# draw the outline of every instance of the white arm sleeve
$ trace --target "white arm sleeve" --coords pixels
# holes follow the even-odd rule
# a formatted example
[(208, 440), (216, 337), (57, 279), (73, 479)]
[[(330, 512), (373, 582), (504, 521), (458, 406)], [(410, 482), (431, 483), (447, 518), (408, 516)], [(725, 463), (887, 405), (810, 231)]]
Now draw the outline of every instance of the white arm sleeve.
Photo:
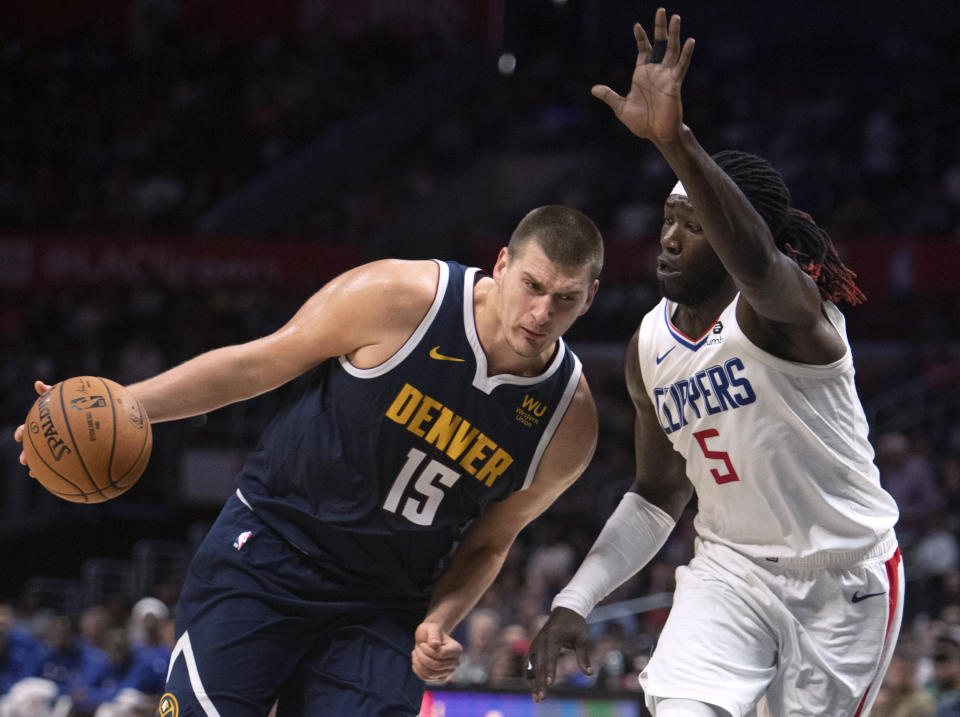
[(565, 607), (586, 617), (595, 605), (649, 562), (664, 544), (675, 526), (675, 521), (670, 515), (635, 492), (628, 491), (604, 526), (589, 552), (568, 585), (557, 594), (550, 608)]

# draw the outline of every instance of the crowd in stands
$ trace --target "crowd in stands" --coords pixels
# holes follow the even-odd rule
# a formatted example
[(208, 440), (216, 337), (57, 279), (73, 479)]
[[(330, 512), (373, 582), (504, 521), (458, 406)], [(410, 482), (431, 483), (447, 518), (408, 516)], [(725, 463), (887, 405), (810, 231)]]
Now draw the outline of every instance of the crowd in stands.
[(14, 604), (0, 602), (0, 716), (11, 717), (146, 717), (154, 712), (159, 697), (162, 693), (173, 642), (173, 623), (168, 606), (159, 599), (147, 596), (137, 601), (127, 613), (121, 614), (99, 605), (87, 607), (77, 618), (42, 608), (27, 610), (30, 601)]
[[(52, 39), (0, 33), (0, 230), (191, 232), (200, 216), (242, 186), (371, 102), (436, 62), (460, 60), (458, 52), (429, 36), (403, 40), (381, 31), (350, 38), (335, 37), (319, 25), (308, 35), (273, 35), (237, 45), (168, 20), (131, 38), (108, 33), (91, 24)], [(786, 40), (745, 35), (735, 19), (719, 16), (690, 31), (710, 34), (697, 47), (696, 67), (687, 80), (690, 98), (685, 116), (707, 148), (735, 147), (764, 154), (785, 174), (798, 206), (810, 212), (835, 235), (888, 237), (956, 235), (960, 226), (960, 166), (956, 90), (949, 80), (956, 56), (945, 27), (922, 44), (895, 37), (878, 45), (858, 36), (842, 47), (814, 26)], [(408, 202), (420, 198), (451, 174), (490, 151), (600, 149), (593, 169), (566, 177), (557, 193), (621, 235), (647, 237), (658, 224), (661, 186), (669, 186), (663, 162), (645, 160), (638, 143), (626, 137), (587, 91), (593, 83), (626, 84), (623, 59), (633, 48), (605, 42), (617, 35), (605, 27), (602, 46), (577, 45), (539, 25), (526, 37), (516, 37), (517, 69), (496, 83), (479, 83), (475, 93), (453, 107), (441, 104), (436, 123), (405, 150), (357, 176), (343, 178), (348, 186), (281, 228), (295, 236), (368, 236)], [(497, 48), (480, 53), (493, 69)], [(567, 16), (567, 34), (582, 20)], [(802, 51), (803, 72), (793, 64)]]

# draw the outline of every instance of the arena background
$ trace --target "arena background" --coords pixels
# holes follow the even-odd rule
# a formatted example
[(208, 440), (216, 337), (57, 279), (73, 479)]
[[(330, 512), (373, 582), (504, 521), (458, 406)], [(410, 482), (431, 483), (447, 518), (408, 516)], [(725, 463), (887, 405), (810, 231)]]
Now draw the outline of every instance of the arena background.
[[(32, 382), (93, 373), (128, 384), (212, 347), (254, 338), (275, 329), (323, 282), (348, 266), (379, 257), (441, 257), (488, 268), (521, 215), (541, 203), (573, 204), (596, 220), (608, 243), (598, 302), (568, 336), (583, 360), (600, 408), (601, 439), (596, 459), (577, 485), (522, 535), (501, 577), (480, 606), (496, 614), (498, 639), (516, 656), (530, 634), (504, 636), (506, 624), (528, 624), (566, 580), (630, 481), (633, 414), (622, 383), (623, 347), (642, 315), (657, 299), (652, 272), (662, 201), (674, 180), (654, 149), (630, 135), (588, 91), (595, 82), (625, 90), (635, 51), (630, 23), (650, 24), (656, 4), (615, 0), (272, 0), (92, 0), (70, 4), (37, 0), (0, 5), (0, 540), (0, 596), (20, 617), (50, 612), (78, 617), (89, 605), (110, 603), (118, 616), (147, 594), (173, 606), (182, 569), (231, 487), (234, 473), (279, 398), (273, 394), (188, 421), (155, 426), (154, 457), (139, 484), (120, 499), (96, 506), (71, 505), (46, 494), (21, 468), (12, 434), (34, 399)], [(882, 480), (900, 499), (908, 584), (904, 636), (920, 682), (930, 678), (931, 647), (939, 629), (960, 624), (960, 578), (957, 541), (960, 524), (960, 345), (957, 338), (960, 298), (960, 4), (956, 3), (685, 1), (666, 8), (683, 15), (683, 34), (698, 39), (684, 91), (686, 119), (708, 150), (734, 147), (763, 154), (785, 174), (795, 202), (830, 232), (870, 300), (846, 313), (872, 438), (907, 454), (882, 466)], [(630, 690), (669, 604), (673, 568), (690, 554), (690, 520), (684, 521), (656, 561), (607, 600), (626, 607), (595, 623), (601, 679), (568, 683), (581, 689)], [(491, 681), (488, 667), (459, 681), (467, 687), (517, 688), (515, 673)]]

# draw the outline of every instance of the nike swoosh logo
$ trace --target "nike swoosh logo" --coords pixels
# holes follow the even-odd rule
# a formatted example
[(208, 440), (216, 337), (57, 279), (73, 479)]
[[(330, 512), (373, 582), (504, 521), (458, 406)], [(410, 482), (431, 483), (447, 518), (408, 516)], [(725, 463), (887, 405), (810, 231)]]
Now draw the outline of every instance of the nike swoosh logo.
[(429, 357), (436, 360), (450, 361), (457, 362), (464, 362), (465, 360), (461, 358), (452, 357), (439, 353), (439, 344), (431, 349), (429, 353)]
[(667, 351), (661, 355), (656, 357), (656, 364), (659, 365), (677, 346), (673, 346)]
[(852, 603), (858, 603), (869, 598), (878, 596), (886, 594), (884, 592), (870, 593), (869, 594), (859, 595), (859, 592), (857, 590), (852, 597)]

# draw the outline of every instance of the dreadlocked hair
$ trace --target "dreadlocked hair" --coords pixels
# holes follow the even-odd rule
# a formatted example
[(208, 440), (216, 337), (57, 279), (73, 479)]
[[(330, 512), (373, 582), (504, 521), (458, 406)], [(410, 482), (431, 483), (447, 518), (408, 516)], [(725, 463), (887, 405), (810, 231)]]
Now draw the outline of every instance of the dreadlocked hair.
[(833, 302), (844, 301), (852, 305), (864, 302), (867, 298), (855, 283), (856, 274), (845, 265), (840, 258), (835, 246), (826, 231), (817, 225), (807, 213), (794, 208), (790, 208), (786, 225), (774, 238), (778, 248), (797, 262), (803, 270), (815, 280), (822, 298)]
[(843, 264), (829, 235), (813, 221), (809, 215), (790, 206), (791, 199), (789, 190), (782, 176), (769, 162), (755, 155), (735, 150), (722, 150), (711, 157), (738, 187), (767, 225), (779, 249), (792, 258), (816, 281), (822, 297), (833, 302), (842, 301), (855, 305), (867, 299), (855, 282), (856, 274)]
[(752, 154), (735, 150), (723, 150), (713, 155), (712, 159), (730, 178), (738, 187), (767, 225), (771, 233), (775, 236), (781, 231), (787, 222), (791, 200), (790, 192), (781, 174), (767, 160)]

